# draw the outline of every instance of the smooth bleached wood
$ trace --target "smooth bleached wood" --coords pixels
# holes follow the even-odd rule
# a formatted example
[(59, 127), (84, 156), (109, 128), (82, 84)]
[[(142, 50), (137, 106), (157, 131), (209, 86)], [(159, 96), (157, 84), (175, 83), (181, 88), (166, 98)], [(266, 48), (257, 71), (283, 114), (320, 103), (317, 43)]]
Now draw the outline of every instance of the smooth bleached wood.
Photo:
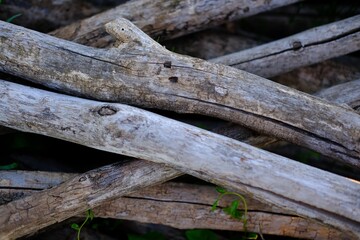
[[(253, 147), (237, 141), (133, 107), (120, 104), (99, 102), (62, 95), (32, 88), (8, 82), (0, 81), (0, 124), (9, 127), (24, 131), (37, 133), (77, 143), (102, 150), (166, 164), (180, 171), (228, 188), (248, 194), (259, 200), (278, 206), (303, 216), (312, 218), (339, 228), (350, 233), (359, 234), (360, 215), (357, 210), (360, 203), (360, 186), (359, 182), (320, 170)], [(14, 223), (27, 229), (26, 224), (29, 220), (22, 218), (9, 220), (19, 202), (15, 201), (0, 207), (0, 211), (5, 213), (0, 218), (0, 231), (3, 236), (14, 233)], [(32, 202), (26, 198), (20, 202), (25, 201), (28, 206), (38, 206), (37, 199)], [(17, 215), (24, 211), (15, 211)], [(46, 218), (40, 220), (46, 222)]]
[(61, 91), (88, 98), (126, 103), (149, 108), (157, 108), (175, 111), (201, 114), (216, 117), (234, 122), (266, 134), (309, 148), (336, 159), (345, 164), (360, 168), (360, 117), (352, 110), (337, 106), (328, 102), (283, 86), (249, 73), (222, 65), (214, 64), (201, 60), (175, 54), (168, 51), (137, 28), (130, 22), (124, 19), (119, 19), (106, 25), (108, 32), (114, 35), (118, 40), (117, 48), (106, 49), (94, 49), (52, 37), (2, 22), (0, 24), (1, 49), (3, 53), (0, 57), (0, 69), (4, 71)]

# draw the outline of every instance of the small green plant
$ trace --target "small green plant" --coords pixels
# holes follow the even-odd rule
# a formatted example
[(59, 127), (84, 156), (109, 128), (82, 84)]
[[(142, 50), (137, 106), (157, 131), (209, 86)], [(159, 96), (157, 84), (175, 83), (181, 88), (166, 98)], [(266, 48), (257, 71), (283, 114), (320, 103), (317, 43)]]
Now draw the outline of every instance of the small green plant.
[(90, 220), (90, 221), (93, 220), (94, 216), (94, 212), (90, 209), (86, 211), (86, 218), (83, 223), (79, 226), (78, 224), (74, 223), (71, 225), (71, 228), (77, 231), (77, 240), (80, 240), (80, 236), (81, 230), (86, 223)]
[(9, 164), (5, 165), (0, 165), (0, 170), (12, 170), (18, 168), (19, 166), (18, 164), (14, 162), (14, 163)]
[[(255, 233), (249, 233), (247, 230), (247, 219), (248, 221), (247, 212), (248, 208), (247, 207), (247, 203), (244, 197), (241, 195), (237, 193), (228, 191), (224, 188), (220, 187), (216, 187), (216, 191), (220, 194), (212, 206), (211, 211), (215, 211), (218, 205), (220, 200), (226, 195), (233, 195), (237, 197), (239, 199), (234, 200), (230, 205), (222, 209), (224, 212), (234, 218), (239, 220), (243, 222), (243, 230), (245, 234), (245, 235), (241, 238), (245, 240), (252, 239), (257, 239), (258, 235)], [(240, 211), (238, 208), (240, 201), (241, 201), (244, 207), (244, 211)]]
[(16, 18), (22, 15), (21, 13), (17, 14), (16, 14), (7, 19), (6, 22), (10, 23), (11, 22)]
[[(22, 15), (23, 14), (18, 13), (20, 14), (15, 14), (15, 15), (7, 19), (6, 22), (10, 23), (11, 22), (16, 18)], [(0, 4), (4, 1), (0, 0)]]

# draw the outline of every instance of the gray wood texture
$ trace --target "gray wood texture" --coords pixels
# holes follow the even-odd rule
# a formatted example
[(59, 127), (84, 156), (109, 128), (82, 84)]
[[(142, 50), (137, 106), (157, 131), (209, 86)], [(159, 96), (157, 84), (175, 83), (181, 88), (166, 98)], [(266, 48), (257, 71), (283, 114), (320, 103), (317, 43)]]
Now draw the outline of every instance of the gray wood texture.
[(261, 45), (252, 49), (245, 50), (209, 60), (215, 63), (220, 63), (250, 72), (263, 77), (270, 77), (293, 70), (300, 67), (309, 65), (360, 50), (360, 15), (357, 15), (343, 20), (318, 27), (299, 33), (289, 37)]
[(86, 45), (100, 47), (105, 47), (112, 43), (113, 39), (105, 32), (104, 25), (109, 22), (121, 17), (125, 18), (132, 21), (140, 28), (155, 39), (160, 38), (162, 40), (177, 37), (227, 22), (246, 17), (298, 2), (300, 0), (261, 0), (257, 1), (249, 0), (230, 0), (224, 1), (202, 0), (178, 1), (180, 0), (162, 0), (158, 1), (148, 0), (133, 0), (107, 11), (59, 29), (49, 34), (51, 34), (61, 38), (77, 42)]
[[(338, 58), (324, 61), (308, 66), (298, 68), (286, 73), (280, 73), (276, 76), (270, 79), (274, 81), (286, 86), (308, 93), (314, 93), (325, 88), (350, 81), (360, 78), (360, 62), (357, 57), (343, 56)], [(248, 49), (248, 56), (251, 60), (252, 51), (256, 51), (255, 47), (264, 43), (258, 40), (260, 36), (254, 36), (246, 32), (240, 34), (230, 34), (223, 31), (207, 30), (172, 40), (166, 42), (165, 46), (169, 49), (178, 53), (208, 60), (228, 54), (241, 51)], [(293, 61), (285, 61), (281, 64), (288, 64), (288, 69), (292, 68)], [(248, 65), (246, 71), (253, 72), (252, 65)], [(219, 60), (219, 63), (227, 65), (225, 61)], [(310, 59), (312, 52), (307, 52)]]
[(125, 19), (119, 19), (107, 25), (107, 30), (118, 39), (118, 48), (105, 49), (95, 49), (65, 41), (9, 24), (0, 22), (1, 49), (3, 53), (0, 57), (0, 69), (4, 71), (33, 81), (57, 90), (84, 97), (108, 101), (115, 101), (145, 107), (208, 115), (237, 123), (255, 130), (314, 150), (355, 167), (360, 167), (360, 122), (359, 115), (350, 110), (283, 86), (249, 73), (221, 65), (209, 63), (202, 60), (171, 53), (154, 41)]
[[(166, 164), (178, 170), (225, 187), (248, 194), (271, 205), (275, 205), (305, 217), (309, 217), (356, 235), (360, 233), (359, 225), (360, 217), (358, 211), (360, 195), (360, 184), (356, 181), (313, 168), (234, 140), (136, 108), (122, 104), (99, 102), (57, 94), (8, 82), (0, 81), (0, 124), (9, 127), (28, 132), (33, 132), (66, 140), (102, 150)], [(65, 201), (79, 201), (75, 195), (64, 192), (60, 184), (58, 194), (52, 193), (58, 190), (51, 189), (41, 192), (35, 197), (31, 196), (0, 206), (0, 235), (5, 239), (10, 239), (19, 234), (30, 233), (36, 226), (51, 224), (48, 219), (67, 211), (75, 213), (74, 204), (60, 204), (47, 200), (48, 198), (63, 199), (57, 195), (64, 194)], [(92, 207), (109, 197), (122, 195), (122, 188), (117, 187), (112, 195), (103, 195), (97, 200), (87, 199), (85, 204), (88, 208)], [(88, 190), (77, 180), (71, 184), (79, 193)], [(130, 176), (136, 178), (137, 172), (129, 170)], [(156, 181), (165, 181), (157, 173)], [(165, 171), (177, 176), (180, 172)], [(103, 192), (107, 187), (97, 184)], [(149, 177), (145, 179), (149, 184), (153, 181)], [(44, 203), (38, 203), (41, 195)], [(42, 216), (31, 220), (30, 216), (38, 216)], [(162, 166), (156, 166), (159, 173)], [(20, 210), (20, 206), (25, 210)]]
[[(174, 227), (178, 229), (213, 229), (239, 231), (243, 230), (243, 225), (242, 221), (231, 218), (220, 210), (213, 212), (210, 211), (212, 205), (219, 194), (215, 190), (215, 186), (210, 186), (172, 182), (165, 183), (142, 189), (126, 196), (102, 202), (100, 206), (93, 208), (96, 217), (130, 220), (134, 220), (140, 222), (166, 225)], [(306, 238), (320, 240), (344, 239), (349, 236), (342, 232), (330, 227), (308, 219), (302, 218), (282, 209), (267, 205), (248, 196), (243, 196), (246, 198), (248, 210), (248, 219), (247, 230), (251, 232), (301, 238)], [(76, 177), (76, 174), (68, 174), (48, 172), (30, 171), (0, 171), (1, 180), (0, 183), (0, 205), (2, 200), (11, 201), (34, 193), (40, 190), (58, 185), (72, 177)], [(219, 203), (219, 209), (226, 207), (236, 198), (233, 196), (225, 196)], [(243, 205), (238, 208), (243, 210)]]

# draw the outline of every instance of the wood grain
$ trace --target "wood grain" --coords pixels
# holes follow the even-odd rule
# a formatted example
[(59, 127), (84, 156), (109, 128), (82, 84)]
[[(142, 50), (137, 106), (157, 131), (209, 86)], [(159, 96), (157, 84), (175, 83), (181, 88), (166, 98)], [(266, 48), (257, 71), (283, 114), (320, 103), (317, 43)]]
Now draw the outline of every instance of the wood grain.
[[(0, 124), (9, 127), (24, 131), (32, 132), (59, 138), (98, 149), (139, 158), (165, 164), (181, 171), (222, 186), (251, 195), (260, 200), (289, 210), (299, 215), (312, 218), (339, 228), (350, 233), (359, 234), (360, 217), (357, 211), (360, 197), (360, 186), (359, 182), (304, 165), (231, 139), (139, 109), (126, 105), (111, 103), (97, 102), (44, 91), (8, 82), (0, 81)], [(28, 197), (0, 206), (0, 211), (4, 213), (0, 218), (1, 233), (3, 237), (22, 232), (13, 227), (19, 225), (26, 231), (31, 231), (27, 224), (35, 225), (27, 218), (15, 216), (29, 215), (28, 210), (36, 210), (35, 205), (45, 211), (53, 212), (53, 208), (39, 204), (39, 194), (36, 198)], [(43, 214), (36, 220), (46, 225), (47, 220), (46, 216), (53, 218), (52, 214)], [(41, 193), (44, 199), (48, 198), (50, 189)], [(70, 207), (65, 204), (55, 204), (61, 209)], [(155, 175), (157, 181), (162, 181), (159, 175)], [(26, 207), (23, 211), (16, 206)], [(83, 187), (79, 187), (78, 191), (82, 191)], [(153, 181), (148, 177), (147, 182)], [(136, 175), (133, 171), (130, 175)], [(66, 196), (72, 198), (72, 194)], [(100, 189), (106, 191), (105, 187)]]
[(37, 82), (51, 88), (79, 96), (107, 101), (115, 101), (150, 108), (158, 108), (179, 112), (196, 113), (216, 117), (234, 122), (258, 131), (314, 150), (355, 167), (360, 167), (360, 124), (359, 115), (349, 109), (337, 106), (321, 99), (302, 93), (240, 70), (172, 53), (158, 44), (125, 19), (120, 19), (107, 25), (108, 31), (119, 39), (119, 47), (106, 50), (91, 48), (55, 38), (6, 23), (0, 23), (0, 35), (2, 54), (0, 58), (0, 70)]

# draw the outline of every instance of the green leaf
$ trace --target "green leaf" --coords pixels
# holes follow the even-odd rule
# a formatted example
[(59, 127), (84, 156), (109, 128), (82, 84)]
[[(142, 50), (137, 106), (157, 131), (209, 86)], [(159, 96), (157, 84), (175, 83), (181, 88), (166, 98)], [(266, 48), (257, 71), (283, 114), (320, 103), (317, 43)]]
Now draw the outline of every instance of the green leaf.
[(223, 211), (227, 214), (236, 219), (237, 219), (241, 220), (243, 215), (243, 212), (239, 210), (235, 209), (234, 211), (231, 206), (229, 206), (224, 208), (223, 207)]
[(239, 210), (236, 210), (231, 216), (236, 219), (241, 220), (242, 220), (243, 216), (244, 216), (244, 212)]
[(215, 211), (218, 205), (219, 201), (218, 198), (213, 204), (211, 210), (211, 211)]
[(231, 203), (230, 207), (230, 211), (231, 215), (235, 214), (237, 210), (239, 204), (239, 200), (235, 200)]
[(185, 232), (185, 233), (187, 240), (218, 240), (218, 238), (215, 233), (209, 230), (203, 230), (198, 229), (194, 230), (189, 230)]
[(12, 164), (4, 165), (0, 166), (0, 170), (10, 170), (15, 169), (19, 166), (18, 165), (17, 163), (10, 163)]
[(20, 14), (17, 14), (7, 19), (6, 22), (10, 23), (11, 22), (16, 18), (22, 15), (23, 14), (18, 13)]
[(77, 231), (80, 229), (79, 225), (75, 223), (73, 223), (72, 225), (71, 223), (71, 228)]
[(217, 188), (216, 186), (216, 191), (222, 194), (227, 192), (228, 191), (224, 188), (218, 186)]

